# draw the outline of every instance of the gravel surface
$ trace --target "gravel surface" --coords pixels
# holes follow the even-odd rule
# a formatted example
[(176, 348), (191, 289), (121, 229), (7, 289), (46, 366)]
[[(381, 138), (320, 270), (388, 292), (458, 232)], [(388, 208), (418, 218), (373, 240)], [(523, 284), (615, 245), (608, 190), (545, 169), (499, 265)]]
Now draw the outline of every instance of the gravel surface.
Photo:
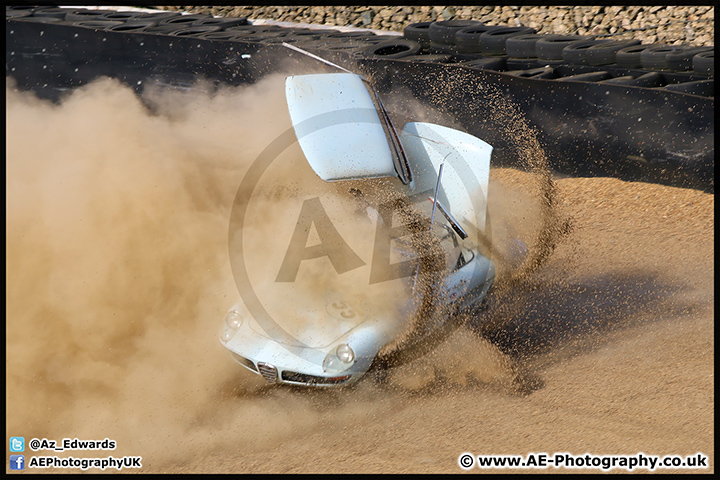
[(251, 19), (261, 18), (282, 21), (400, 31), (408, 24), (427, 21), (440, 21), (456, 19), (475, 19), (490, 25), (527, 26), (535, 28), (539, 33), (591, 35), (616, 39), (637, 39), (645, 43), (681, 44), (701, 46), (714, 45), (714, 6), (704, 6), (542, 6), (346, 6), (340, 7), (306, 6), (302, 7), (280, 6), (169, 6), (160, 8), (198, 13), (207, 13), (218, 16), (242, 16)]

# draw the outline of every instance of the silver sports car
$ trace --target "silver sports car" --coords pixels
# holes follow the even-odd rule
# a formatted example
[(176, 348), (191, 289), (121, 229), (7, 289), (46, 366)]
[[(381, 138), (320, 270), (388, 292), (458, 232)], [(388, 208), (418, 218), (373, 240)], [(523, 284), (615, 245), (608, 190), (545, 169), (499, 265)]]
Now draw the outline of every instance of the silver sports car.
[[(356, 266), (333, 257), (340, 247), (321, 244), (339, 231), (333, 226), (325, 226), (316, 215), (314, 224), (299, 222), (294, 234), (300, 237), (299, 250), (287, 253), (275, 280), (279, 289), (297, 288), (277, 295), (279, 307), (258, 309), (244, 297), (227, 312), (220, 331), (220, 341), (238, 363), (272, 383), (327, 387), (352, 384), (372, 369), (411, 358), (443, 337), (443, 332), (452, 330), (457, 312), (479, 307), (495, 278), (495, 267), (483, 245), (486, 217), (491, 145), (462, 131), (431, 123), (408, 122), (398, 132), (373, 86), (360, 75), (348, 72), (291, 76), (286, 79), (286, 99), (294, 131), (306, 161), (320, 180), (344, 193), (339, 205), (349, 207), (343, 217), (350, 238), (367, 236), (375, 251), (369, 265), (359, 258)], [(324, 212), (316, 198), (304, 201), (303, 212)], [(313, 281), (313, 290), (297, 287), (299, 270)], [(321, 245), (306, 247), (312, 228), (320, 232)], [(314, 264), (333, 262), (330, 276)]]

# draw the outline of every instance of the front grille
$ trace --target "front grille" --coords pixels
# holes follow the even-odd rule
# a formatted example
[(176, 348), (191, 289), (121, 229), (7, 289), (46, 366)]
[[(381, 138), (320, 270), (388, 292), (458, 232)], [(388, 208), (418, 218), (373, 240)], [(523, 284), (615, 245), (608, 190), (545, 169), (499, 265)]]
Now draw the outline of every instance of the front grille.
[(263, 362), (258, 362), (257, 366), (260, 373), (269, 383), (276, 383), (278, 379), (277, 376), (277, 371), (276, 367), (270, 364)]
[(282, 380), (287, 381), (319, 386), (326, 385), (336, 385), (341, 384), (347, 381), (351, 378), (351, 375), (346, 375), (334, 377), (326, 377), (304, 374), (288, 371), (282, 371)]

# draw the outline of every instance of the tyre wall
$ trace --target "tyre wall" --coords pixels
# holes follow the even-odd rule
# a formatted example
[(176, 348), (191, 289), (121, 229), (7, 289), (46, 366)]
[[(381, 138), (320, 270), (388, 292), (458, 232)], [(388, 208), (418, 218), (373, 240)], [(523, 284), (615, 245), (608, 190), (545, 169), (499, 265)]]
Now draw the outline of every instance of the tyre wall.
[(401, 32), (408, 24), (420, 22), (474, 19), (490, 25), (517, 26), (522, 25), (536, 29), (540, 33), (549, 34), (605, 36), (615, 39), (636, 39), (644, 43), (661, 43), (705, 46), (714, 44), (714, 6), (555, 6), (380, 6), (256, 6), (236, 7), (170, 6), (160, 8), (221, 16), (237, 16), (252, 19), (261, 18), (282, 21), (366, 28)]
[[(519, 167), (517, 150), (498, 127), (501, 122), (487, 100), (489, 89), (510, 101), (536, 131), (555, 171), (571, 175), (609, 176), (714, 191), (714, 78), (713, 47), (643, 45), (636, 41), (583, 38), (576, 36), (531, 33), (533, 27), (500, 27), (458, 20), (432, 22), (412, 33), (406, 25), (403, 36), (248, 24), (246, 18), (215, 18), (209, 15), (182, 15), (168, 12), (134, 13), (44, 7), (34, 8), (6, 8), (6, 73), (20, 89), (34, 91), (41, 97), (59, 101), (62, 95), (103, 75), (119, 79), (141, 94), (150, 85), (176, 89), (193, 89), (199, 80), (219, 86), (250, 84), (275, 71), (319, 69), (334, 70), (307, 56), (284, 47), (281, 43), (294, 44), (371, 78), (393, 113), (412, 117), (413, 111), (404, 112), (405, 105), (422, 104), (447, 117), (436, 121), (458, 122), (460, 127), (494, 145), (494, 163)], [(408, 37), (428, 34), (429, 42)]]

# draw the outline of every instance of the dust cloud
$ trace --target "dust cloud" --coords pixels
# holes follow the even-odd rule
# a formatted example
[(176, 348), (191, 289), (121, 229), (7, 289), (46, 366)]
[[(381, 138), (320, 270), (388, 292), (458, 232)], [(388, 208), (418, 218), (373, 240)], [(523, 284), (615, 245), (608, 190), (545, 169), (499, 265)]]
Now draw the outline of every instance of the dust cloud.
[[(130, 88), (105, 78), (73, 92), (57, 106), (15, 89), (11, 78), (7, 80), (7, 335), (8, 435), (21, 434), (28, 438), (114, 439), (119, 447), (113, 454), (143, 455), (146, 468), (177, 463), (198, 448), (263, 448), (320, 422), (325, 411), (315, 409), (311, 393), (264, 400), (268, 389), (262, 380), (237, 366), (217, 341), (223, 314), (238, 298), (228, 256), (227, 232), (234, 196), (247, 167), (276, 136), (290, 128), (283, 92), (284, 76), (276, 75), (250, 87), (213, 91), (200, 85), (188, 93), (146, 90), (141, 101)], [(317, 193), (347, 239), (346, 230), (361, 221), (371, 224), (367, 212), (348, 202), (347, 186), (327, 185), (312, 174), (296, 144), (281, 157), (270, 185), (260, 186), (254, 199), (249, 249), (276, 247), (281, 254), (291, 233), (274, 230), (280, 225), (293, 226), (296, 212), (285, 208), (284, 199)], [(382, 283), (357, 295), (364, 306), (389, 310), (407, 292), (404, 283), (391, 288)], [(338, 285), (329, 286), (303, 261), (307, 282), (294, 282), (297, 299), (313, 291), (338, 291)], [(354, 244), (368, 263), (376, 240), (374, 227), (363, 239), (355, 227)], [(372, 204), (393, 198), (393, 187), (376, 187), (382, 194), (362, 185)], [(265, 268), (250, 255), (250, 270), (261, 287)], [(275, 305), (278, 319), (289, 306)], [(360, 280), (346, 275), (345, 281), (357, 284)], [(350, 413), (358, 406), (345, 405)]]
[[(190, 433), (203, 436), (197, 425), (240, 412), (243, 425), (258, 423), (257, 405), (222, 407), (223, 386), (237, 376), (238, 369), (216, 339), (222, 317), (237, 296), (228, 261), (227, 228), (233, 198), (246, 167), (272, 138), (274, 127), (288, 129), (281, 77), (274, 77), (254, 86), (209, 93), (201, 88), (185, 93), (145, 92), (145, 102), (154, 106), (152, 114), (129, 88), (107, 78), (75, 91), (57, 106), (15, 90), (9, 78), (7, 89), (7, 336), (8, 432), (18, 432), (28, 438), (116, 438), (119, 453), (145, 452), (147, 463), (156, 462), (172, 444), (173, 455), (180, 455)], [(274, 428), (263, 424), (264, 436)]]
[[(221, 318), (238, 297), (228, 254), (228, 225), (235, 196), (247, 168), (266, 146), (290, 127), (282, 87), (284, 76), (277, 75), (249, 87), (181, 92), (145, 91), (142, 101), (128, 88), (107, 78), (76, 90), (56, 106), (15, 90), (10, 78), (6, 90), (7, 182), (6, 437), (112, 439), (119, 445), (112, 455), (142, 455), (144, 473), (458, 472), (457, 458), (462, 452), (508, 454), (568, 451), (577, 454), (707, 454), (713, 471), (713, 196), (694, 191), (608, 179), (563, 179), (543, 184), (532, 173), (500, 169), (492, 170), (490, 214), (496, 238), (522, 237), (531, 249), (531, 261), (510, 270), (509, 285), (481, 318), (471, 318), (432, 354), (347, 389), (324, 391), (270, 386), (232, 361), (218, 340)], [(501, 321), (484, 338), (477, 335), (478, 323), (497, 316)], [(273, 212), (272, 195), (257, 198), (254, 213)], [(284, 171), (308, 188), (311, 171)], [(367, 263), (370, 253), (357, 249)], [(292, 220), (298, 212), (281, 212)], [(344, 209), (344, 200), (329, 208)], [(281, 200), (296, 193), (279, 193)]]

